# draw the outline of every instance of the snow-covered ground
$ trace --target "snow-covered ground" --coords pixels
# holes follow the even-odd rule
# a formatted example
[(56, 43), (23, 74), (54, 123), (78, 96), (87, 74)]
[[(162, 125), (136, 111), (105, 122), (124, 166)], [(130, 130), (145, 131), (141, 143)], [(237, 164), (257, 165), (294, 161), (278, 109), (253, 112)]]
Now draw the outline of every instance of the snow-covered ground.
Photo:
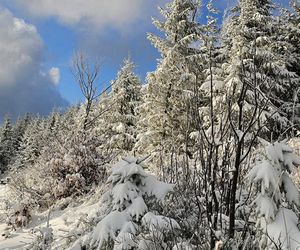
[(30, 229), (19, 229), (15, 231), (10, 231), (10, 233), (9, 237), (6, 237), (7, 230), (8, 228), (5, 222), (6, 218), (4, 207), (5, 201), (7, 198), (6, 196), (8, 192), (8, 186), (6, 185), (0, 185), (0, 205), (1, 203), (0, 210), (0, 250), (11, 249), (25, 249), (33, 239), (33, 235), (30, 233)]
[[(91, 216), (95, 215), (99, 208), (99, 203), (87, 202), (75, 205), (67, 208), (63, 210), (52, 211), (50, 215), (50, 227), (53, 229), (54, 239), (53, 249), (66, 249), (60, 245), (65, 243), (66, 237), (76, 226), (80, 220), (80, 218), (87, 216)], [(2, 208), (0, 211), (0, 250), (4, 250), (9, 249), (9, 250), (16, 249), (20, 250), (25, 249), (31, 249), (31, 244), (35, 238), (35, 234), (33, 232), (41, 228), (46, 226), (48, 212), (38, 215), (34, 215), (31, 222), (26, 228), (22, 229), (18, 229), (15, 231), (10, 231), (10, 235), (7, 238), (3, 235), (6, 231), (7, 226), (5, 222), (5, 212)], [(5, 200), (8, 189), (6, 185), (0, 185), (0, 204), (4, 204), (4, 200)]]
[(1, 203), (0, 210), (0, 250), (9, 249), (21, 249), (25, 247), (28, 243), (32, 241), (32, 235), (30, 238), (29, 230), (19, 230), (11, 233), (10, 237), (6, 238), (4, 234), (5, 234), (7, 226), (5, 222), (6, 217), (5, 215), (5, 211), (3, 208), (4, 203), (6, 198), (7, 190), (8, 189), (6, 185), (0, 185), (0, 205)]

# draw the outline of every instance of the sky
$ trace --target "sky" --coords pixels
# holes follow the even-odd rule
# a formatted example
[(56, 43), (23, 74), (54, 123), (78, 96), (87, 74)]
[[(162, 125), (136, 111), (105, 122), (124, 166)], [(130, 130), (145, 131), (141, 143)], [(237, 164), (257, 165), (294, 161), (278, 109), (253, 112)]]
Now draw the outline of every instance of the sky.
[[(158, 32), (152, 24), (151, 17), (160, 17), (157, 6), (164, 6), (169, 0), (0, 0), (0, 120), (7, 114), (13, 119), (26, 113), (37, 113), (41, 115), (48, 115), (54, 107), (66, 108), (70, 105), (79, 103), (83, 100), (80, 90), (73, 78), (70, 68), (72, 57), (77, 50), (83, 50), (88, 54), (99, 58), (101, 64), (99, 82), (99, 89), (106, 87), (115, 76), (122, 63), (123, 59), (130, 56), (137, 66), (136, 72), (143, 81), (147, 72), (155, 70), (159, 54), (146, 38), (148, 32), (157, 34)], [(222, 10), (234, 4), (235, 0), (215, 0), (217, 7)]]

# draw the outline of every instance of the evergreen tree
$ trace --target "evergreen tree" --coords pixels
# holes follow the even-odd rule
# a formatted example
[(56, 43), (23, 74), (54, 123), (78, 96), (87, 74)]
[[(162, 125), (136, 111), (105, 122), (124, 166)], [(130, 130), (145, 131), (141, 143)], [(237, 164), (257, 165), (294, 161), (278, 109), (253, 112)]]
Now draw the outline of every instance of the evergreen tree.
[(2, 172), (6, 171), (12, 159), (12, 157), (14, 153), (15, 148), (14, 146), (13, 129), (9, 118), (6, 118), (0, 132), (0, 171)]
[(243, 184), (243, 180), (240, 175), (244, 172), (246, 166), (245, 161), (257, 142), (258, 135), (271, 140), (279, 136), (284, 131), (289, 128), (291, 124), (284, 106), (290, 106), (291, 100), (285, 98), (289, 96), (291, 86), (299, 84), (295, 72), (290, 72), (288, 66), (289, 60), (286, 54), (282, 54), (279, 49), (280, 41), (275, 34), (280, 31), (277, 23), (276, 18), (272, 12), (274, 8), (272, 1), (268, 0), (257, 1), (249, 0), (240, 0), (238, 4), (233, 10), (234, 11), (227, 21), (223, 31), (223, 40), (224, 62), (222, 67), (225, 73), (224, 90), (224, 100), (226, 104), (226, 109), (223, 120), (228, 121), (229, 131), (227, 140), (234, 142), (231, 146), (233, 151), (231, 158), (231, 163), (229, 169), (230, 175), (228, 194), (228, 201), (229, 207), (228, 211), (230, 219), (229, 234), (230, 238), (234, 239), (237, 196), (237, 192)]
[(41, 140), (39, 128), (41, 122), (38, 118), (34, 118), (27, 127), (22, 137), (19, 148), (18, 153), (18, 154), (13, 165), (14, 171), (20, 171), (21, 168), (29, 167), (29, 168), (33, 166), (38, 157), (41, 153), (41, 145), (40, 147)]
[(139, 249), (143, 250), (152, 249), (171, 249), (177, 242), (169, 241), (167, 235), (173, 231), (180, 228), (178, 224), (174, 219), (160, 215), (153, 208), (155, 203), (161, 203), (169, 192), (173, 190), (173, 185), (159, 181), (153, 176), (146, 172), (143, 165), (142, 160), (131, 157), (126, 157), (119, 162), (112, 166), (111, 173), (107, 181), (112, 184), (110, 188), (103, 196), (103, 202), (109, 209), (109, 213), (98, 223), (93, 232), (90, 247), (116, 249)]
[(120, 71), (118, 72), (116, 80), (112, 82), (112, 92), (110, 93), (109, 106), (109, 112), (103, 114), (105, 127), (103, 132), (107, 138), (107, 142), (105, 146), (116, 151), (122, 152), (123, 151), (131, 151), (136, 141), (138, 116), (137, 107), (140, 103), (141, 95), (140, 91), (141, 87), (141, 83), (138, 77), (134, 73), (134, 63), (130, 59), (126, 59)]
[(22, 138), (26, 130), (32, 119), (29, 114), (27, 114), (23, 117), (18, 119), (16, 123), (13, 128), (13, 136), (15, 139), (15, 144), (14, 146), (16, 150), (16, 153), (18, 153), (18, 152)]
[(284, 142), (280, 142), (270, 143), (264, 142), (265, 148), (256, 152), (256, 160), (253, 167), (248, 174), (249, 179), (251, 184), (256, 184), (257, 192), (254, 202), (256, 210), (255, 217), (257, 221), (257, 227), (262, 230), (255, 230), (259, 240), (260, 249), (296, 249), (300, 247), (299, 239), (300, 235), (300, 231), (297, 226), (298, 220), (297, 216), (294, 211), (295, 205), (299, 207), (300, 203), (300, 195), (298, 187), (294, 183), (290, 175), (294, 171), (295, 167), (300, 165), (300, 158), (294, 154), (292, 149)]
[(224, 66), (227, 73), (226, 83), (226, 87), (230, 96), (230, 101), (232, 106), (238, 103), (242, 96), (247, 105), (243, 105), (244, 112), (249, 118), (256, 105), (261, 109), (260, 123), (266, 123), (268, 131), (267, 135), (275, 137), (277, 136), (291, 125), (288, 119), (288, 111), (286, 107), (292, 106), (291, 92), (290, 89), (299, 86), (299, 80), (295, 72), (289, 67), (290, 59), (287, 53), (282, 53), (281, 49), (283, 45), (277, 35), (280, 31), (280, 26), (272, 12), (275, 8), (273, 3), (269, 0), (261, 1), (241, 0), (224, 29), (225, 33), (223, 37), (229, 57)]
[(140, 153), (161, 152), (184, 152), (189, 153), (189, 145), (187, 145), (187, 139), (189, 134), (192, 130), (191, 121), (192, 123), (191, 114), (192, 108), (189, 108), (193, 89), (195, 88), (196, 77), (190, 67), (192, 62), (196, 60), (196, 50), (193, 45), (196, 43), (198, 30), (196, 21), (198, 6), (196, 1), (188, 0), (175, 0), (165, 6), (167, 7), (160, 11), (164, 18), (164, 21), (154, 20), (153, 24), (166, 35), (164, 39), (149, 33), (148, 38), (155, 47), (160, 51), (161, 55), (156, 71), (149, 73), (147, 77), (148, 84), (145, 90), (144, 102), (140, 108), (141, 118), (139, 125), (140, 131), (136, 148)]
[(281, 11), (281, 15), (278, 19), (278, 28), (279, 26), (278, 34), (276, 34), (278, 40), (277, 51), (282, 54), (285, 59), (287, 63), (287, 69), (292, 72), (295, 72), (297, 79), (291, 83), (289, 92), (285, 94), (284, 98), (289, 101), (284, 105), (284, 109), (287, 113), (291, 121), (293, 126), (299, 131), (300, 118), (300, 104), (299, 106), (300, 90), (299, 82), (300, 74), (300, 69), (299, 65), (300, 57), (300, 8), (299, 3), (293, 1), (293, 11), (288, 10), (284, 9)]

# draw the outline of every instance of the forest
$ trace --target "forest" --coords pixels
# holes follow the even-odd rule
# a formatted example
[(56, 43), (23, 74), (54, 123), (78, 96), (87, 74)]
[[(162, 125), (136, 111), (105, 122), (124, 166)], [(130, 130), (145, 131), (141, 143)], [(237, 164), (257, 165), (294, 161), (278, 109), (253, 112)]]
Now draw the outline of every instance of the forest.
[[(62, 249), (78, 250), (82, 249), (201, 250), (300, 249), (300, 171), (296, 169), (300, 164), (300, 3), (292, 0), (286, 9), (269, 0), (241, 0), (221, 18), (211, 0), (205, 7), (198, 0), (173, 0), (159, 9), (162, 17), (152, 20), (160, 35), (148, 34), (148, 39), (160, 53), (155, 70), (147, 74), (144, 82), (135, 74), (135, 64), (130, 57), (125, 58), (117, 76), (104, 91), (98, 85), (101, 66), (82, 51), (76, 52), (72, 62), (72, 72), (85, 100), (81, 104), (71, 106), (63, 111), (56, 109), (48, 116), (26, 115), (13, 122), (7, 116), (0, 127), (0, 249), (28, 249), (39, 250)], [(17, 241), (24, 234), (30, 237), (20, 245)], [(207, 14), (205, 22), (199, 17), (203, 8)]]

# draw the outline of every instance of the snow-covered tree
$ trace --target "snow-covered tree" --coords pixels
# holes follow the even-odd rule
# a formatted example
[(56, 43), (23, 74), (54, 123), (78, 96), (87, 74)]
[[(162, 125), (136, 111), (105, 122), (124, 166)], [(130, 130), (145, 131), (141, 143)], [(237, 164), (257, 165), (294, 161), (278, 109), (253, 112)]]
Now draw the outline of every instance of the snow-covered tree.
[(117, 75), (117, 79), (112, 82), (112, 88), (108, 105), (109, 111), (103, 114), (104, 121), (103, 122), (103, 132), (105, 135), (107, 142), (102, 146), (121, 152), (128, 152), (132, 150), (136, 140), (138, 115), (137, 110), (141, 97), (140, 88), (141, 90), (141, 83), (138, 77), (135, 75), (134, 70), (135, 64), (129, 59), (125, 59), (122, 67)]
[(46, 127), (47, 126), (46, 130), (49, 135), (44, 135), (47, 137), (55, 137), (59, 129), (60, 129), (61, 115), (59, 112), (54, 110), (48, 117), (46, 123), (47, 123)]
[(15, 144), (13, 134), (13, 129), (9, 118), (6, 118), (2, 127), (1, 126), (0, 135), (0, 172), (2, 172), (6, 171), (12, 159), (12, 155), (14, 154), (15, 146)]
[(250, 118), (255, 106), (259, 106), (262, 109), (260, 119), (260, 123), (266, 123), (268, 131), (266, 135), (276, 137), (291, 125), (288, 119), (287, 108), (291, 106), (293, 102), (290, 94), (290, 89), (299, 86), (299, 78), (290, 66), (290, 56), (282, 51), (285, 47), (289, 47), (287, 39), (283, 45), (283, 40), (277, 35), (282, 27), (278, 23), (277, 18), (273, 14), (275, 6), (271, 0), (259, 1), (245, 0), (241, 0), (236, 8), (234, 13), (229, 17), (224, 28), (224, 41), (229, 58), (224, 64), (224, 68), (227, 73), (226, 86), (228, 93), (231, 93), (231, 100), (233, 107), (237, 106), (241, 96), (244, 96), (243, 112)]
[[(203, 228), (210, 228), (203, 237), (207, 248), (214, 249), (218, 240), (225, 236), (228, 226), (223, 225), (222, 216), (227, 216), (228, 212), (226, 194), (229, 193), (229, 175), (226, 168), (231, 164), (228, 153), (230, 148), (231, 136), (228, 129), (228, 121), (226, 101), (226, 91), (224, 77), (224, 72), (221, 66), (224, 60), (224, 55), (219, 43), (219, 28), (217, 23), (218, 11), (213, 5), (213, 1), (209, 1), (206, 6), (208, 14), (207, 19), (207, 23), (199, 26), (201, 33), (198, 42), (198, 59), (195, 63), (200, 70), (196, 74), (197, 78), (200, 83), (194, 94), (197, 101), (193, 101), (197, 112), (194, 113), (192, 118), (195, 124), (194, 130), (188, 135), (195, 140), (195, 148), (194, 159), (199, 162), (195, 172), (202, 177), (196, 178), (197, 184), (203, 188), (195, 188), (198, 196), (203, 200), (206, 213), (206, 218), (199, 219)], [(193, 189), (195, 179), (191, 179), (186, 185)], [(222, 196), (223, 203), (218, 197)], [(199, 205), (197, 209), (202, 209)]]
[(19, 145), (18, 153), (14, 162), (12, 166), (14, 171), (18, 171), (20, 168), (29, 167), (33, 165), (40, 154), (41, 149), (40, 144), (41, 140), (40, 133), (41, 133), (40, 128), (41, 122), (38, 118), (34, 118), (30, 123), (25, 130), (20, 142)]
[(290, 87), (290, 91), (286, 93), (284, 99), (288, 101), (283, 107), (289, 116), (293, 126), (295, 126), (295, 129), (299, 131), (299, 125), (300, 107), (299, 103), (300, 93), (300, 88), (299, 84), (300, 72), (299, 62), (300, 58), (300, 8), (299, 3), (293, 1), (293, 11), (290, 11), (283, 9), (280, 17), (277, 18), (278, 22), (278, 33), (276, 34), (278, 41), (277, 49), (282, 55), (285, 59), (287, 63), (288, 70), (296, 73), (298, 80), (291, 83)]
[(160, 215), (155, 211), (151, 210), (153, 202), (163, 202), (167, 194), (173, 189), (173, 185), (158, 181), (156, 178), (145, 171), (145, 167), (141, 160), (133, 157), (127, 157), (112, 166), (111, 173), (107, 182), (111, 184), (110, 190), (105, 193), (103, 197), (103, 202), (109, 203), (111, 210), (97, 225), (92, 235), (91, 246), (96, 246), (98, 250), (108, 246), (114, 249), (165, 249), (166, 247), (174, 245), (174, 242), (167, 242), (167, 234), (179, 228), (178, 223), (173, 219)]
[(19, 149), (22, 139), (23, 136), (28, 126), (32, 120), (32, 116), (31, 118), (29, 114), (27, 114), (23, 117), (19, 118), (18, 119), (13, 127), (13, 137), (15, 138), (15, 142), (16, 154), (18, 154)]
[(259, 244), (262, 249), (284, 249), (295, 250), (300, 247), (299, 236), (300, 238), (300, 229), (297, 227), (299, 218), (296, 213), (300, 212), (294, 209), (300, 206), (300, 195), (298, 187), (294, 183), (290, 175), (295, 171), (295, 167), (300, 165), (300, 157), (295, 155), (290, 147), (284, 142), (278, 142), (270, 143), (264, 142), (265, 148), (257, 152), (255, 162), (247, 177), (251, 183), (256, 184), (257, 192), (257, 196), (253, 202), (255, 205), (257, 222), (256, 226), (263, 231), (257, 230), (256, 232), (260, 239)]
[(188, 135), (192, 129), (191, 122), (192, 122), (191, 115), (193, 108), (190, 102), (195, 83), (196, 78), (190, 68), (192, 62), (198, 58), (192, 56), (196, 54), (193, 44), (197, 42), (197, 24), (196, 22), (198, 6), (197, 1), (187, 0), (175, 0), (168, 4), (165, 9), (159, 9), (165, 20), (161, 21), (154, 19), (153, 23), (158, 29), (164, 33), (165, 39), (152, 34), (148, 34), (148, 38), (161, 54), (161, 58), (157, 67), (156, 71), (149, 73), (147, 77), (147, 85), (143, 102), (140, 108), (141, 118), (139, 124), (140, 131), (136, 148), (140, 153), (161, 152), (184, 152), (189, 154)]
[(230, 178), (225, 178), (225, 183), (229, 185), (226, 194), (228, 204), (227, 209), (230, 219), (229, 234), (230, 238), (234, 238), (236, 215), (237, 193), (241, 188), (244, 180), (241, 176), (247, 166), (246, 162), (257, 141), (258, 136), (271, 140), (278, 137), (282, 132), (289, 128), (291, 124), (284, 106), (292, 101), (285, 98), (290, 94), (290, 88), (298, 81), (295, 73), (288, 68), (289, 60), (286, 54), (282, 54), (279, 49), (280, 41), (275, 34), (280, 30), (273, 12), (274, 5), (271, 0), (256, 1), (248, 0), (240, 0), (224, 24), (222, 33), (221, 50), (224, 59), (222, 67), (224, 80), (222, 86), (218, 91), (220, 95), (215, 100), (220, 100), (224, 108), (218, 121), (223, 124), (222, 130), (225, 136), (218, 136), (216, 143), (228, 142), (225, 157), (229, 152), (228, 165), (228, 171), (222, 172)]
[(49, 187), (45, 187), (44, 192), (49, 192), (54, 199), (58, 199), (63, 197), (80, 195), (88, 191), (92, 185), (97, 184), (98, 182), (105, 173), (105, 169), (103, 169), (104, 161), (101, 154), (97, 150), (98, 142), (97, 144), (97, 139), (77, 131), (70, 131), (65, 137), (50, 143), (43, 148), (42, 152), (37, 164), (43, 170), (39, 178), (44, 179), (42, 178), (48, 179), (51, 184)]

